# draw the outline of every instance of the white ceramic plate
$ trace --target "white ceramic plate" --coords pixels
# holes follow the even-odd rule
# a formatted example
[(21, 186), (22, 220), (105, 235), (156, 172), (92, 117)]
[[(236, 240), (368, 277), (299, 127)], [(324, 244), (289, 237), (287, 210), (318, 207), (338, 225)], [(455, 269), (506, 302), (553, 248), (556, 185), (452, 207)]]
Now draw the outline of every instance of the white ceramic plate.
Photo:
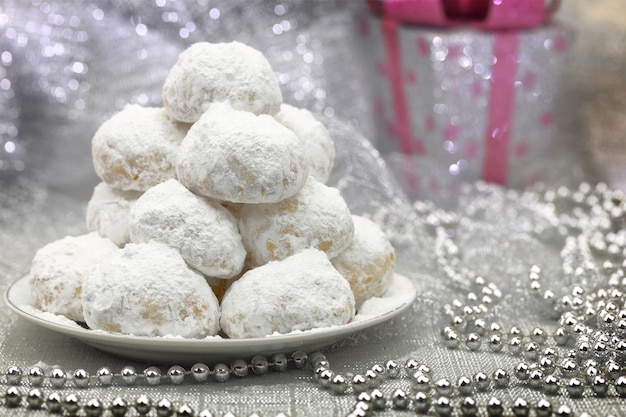
[(171, 337), (140, 337), (109, 333), (87, 329), (64, 317), (39, 311), (33, 307), (29, 289), (28, 277), (24, 277), (16, 281), (7, 288), (4, 299), (8, 306), (21, 317), (34, 324), (71, 337), (103, 351), (127, 358), (144, 362), (190, 364), (197, 362), (213, 363), (240, 358), (249, 358), (256, 354), (270, 355), (274, 353), (290, 353), (297, 350), (311, 352), (332, 344), (354, 333), (394, 318), (411, 305), (416, 295), (416, 289), (412, 282), (406, 277), (396, 274), (389, 289), (383, 296), (370, 299), (363, 304), (353, 321), (346, 325), (327, 327), (281, 335), (274, 335), (261, 338), (243, 339), (231, 339), (216, 337), (201, 339), (190, 339)]

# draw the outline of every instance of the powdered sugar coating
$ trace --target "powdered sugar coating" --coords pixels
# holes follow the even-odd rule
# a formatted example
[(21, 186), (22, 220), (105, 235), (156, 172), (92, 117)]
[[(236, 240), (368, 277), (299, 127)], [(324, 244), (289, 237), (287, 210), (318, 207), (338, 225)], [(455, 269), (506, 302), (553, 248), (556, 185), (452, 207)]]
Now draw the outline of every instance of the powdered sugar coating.
[(294, 195), (303, 185), (308, 175), (300, 141), (293, 132), (283, 126), (270, 116), (264, 115), (257, 116), (251, 113), (235, 110), (226, 104), (215, 104), (192, 126), (180, 147), (177, 160), (176, 170), (179, 181), (196, 194), (219, 200), (240, 203), (273, 203)]
[(349, 247), (330, 261), (349, 283), (354, 293), (357, 309), (366, 299), (382, 295), (389, 286), (393, 277), (395, 262), (395, 251), (382, 229), (374, 222), (364, 217), (352, 215), (355, 229), (352, 241)]
[(354, 227), (350, 211), (338, 190), (320, 183), (310, 175), (303, 188), (294, 196), (273, 204), (244, 205), (240, 213), (239, 228), (248, 255), (247, 262), (250, 266), (262, 265), (273, 260), (280, 260), (309, 248), (316, 248), (326, 252), (329, 257), (334, 257), (347, 248), (352, 239)]
[(240, 274), (246, 255), (237, 227), (237, 222), (228, 210), (215, 201), (210, 201), (192, 193), (176, 180), (172, 179), (162, 183), (146, 191), (137, 201), (130, 212), (129, 219), (130, 238), (133, 243), (142, 243), (154, 240), (176, 249), (189, 266), (209, 276), (217, 278), (230, 278)]
[(273, 115), (278, 111), (282, 102), (282, 95), (271, 66), (263, 54), (253, 48), (239, 42), (221, 43), (198, 42), (192, 45), (180, 54), (176, 63), (171, 69), (164, 83), (162, 95), (164, 106), (171, 117), (176, 120), (193, 123), (216, 102), (227, 101), (234, 108), (259, 114), (265, 113)]
[(113, 242), (93, 232), (88, 234), (73, 237), (69, 236), (46, 245), (38, 250), (33, 259), (30, 272), (31, 293), (35, 307), (43, 311), (66, 316), (72, 320), (84, 322), (82, 310), (81, 297), (84, 280), (91, 276), (94, 266), (103, 261), (120, 249)]
[(326, 127), (309, 111), (305, 109), (300, 109), (287, 104), (282, 104), (279, 112), (275, 117), (280, 123), (291, 130), (299, 137), (303, 144), (306, 163), (309, 169), (309, 174), (322, 183), (326, 183), (332, 170), (335, 156), (335, 150), (333, 141)]
[(86, 216), (87, 230), (99, 232), (100, 236), (108, 238), (119, 246), (122, 246), (130, 241), (128, 224), (129, 210), (142, 193), (135, 191), (124, 191), (113, 188), (101, 181), (94, 189), (92, 196), (87, 205)]
[(222, 313), (220, 321), (223, 330), (230, 338), (246, 338), (267, 336), (276, 333), (287, 333), (297, 330), (305, 330), (346, 324), (354, 317), (355, 311), (354, 298), (347, 281), (333, 268), (325, 253), (315, 249), (309, 249), (280, 261), (272, 262), (247, 272), (226, 291), (222, 303)]
[(202, 275), (189, 269), (179, 254), (173, 249), (156, 242), (152, 242), (145, 244), (128, 244), (95, 268), (92, 278), (85, 282), (82, 299), (85, 319), (88, 326), (93, 329), (139, 336), (178, 336), (190, 338), (200, 338), (216, 334), (219, 330), (219, 307), (217, 299)]
[(190, 125), (176, 122), (170, 119), (162, 108), (143, 107), (131, 104), (125, 106), (124, 109), (102, 124), (96, 132), (92, 140), (92, 155), (94, 168), (99, 177), (107, 184), (117, 189), (143, 191), (161, 182), (175, 177), (175, 162), (178, 148)]

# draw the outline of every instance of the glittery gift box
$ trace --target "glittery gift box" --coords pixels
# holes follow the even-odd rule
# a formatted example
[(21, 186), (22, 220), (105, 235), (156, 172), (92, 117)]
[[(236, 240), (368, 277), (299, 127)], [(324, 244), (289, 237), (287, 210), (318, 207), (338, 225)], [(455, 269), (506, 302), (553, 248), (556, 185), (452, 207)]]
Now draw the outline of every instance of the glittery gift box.
[[(436, 166), (449, 175), (467, 181), (480, 179), (516, 187), (524, 186), (542, 179), (542, 167), (535, 162), (555, 147), (555, 98), (558, 93), (560, 74), (568, 44), (568, 31), (559, 25), (549, 24), (530, 29), (487, 31), (464, 26), (444, 28), (399, 23), (395, 20), (371, 15), (359, 20), (359, 30), (368, 48), (368, 62), (373, 87), (372, 110), (379, 131), (377, 145), (382, 153), (397, 152), (412, 156), (412, 161), (428, 160), (428, 167)], [(416, 165), (412, 171), (404, 166), (401, 170), (417, 177), (430, 174)]]

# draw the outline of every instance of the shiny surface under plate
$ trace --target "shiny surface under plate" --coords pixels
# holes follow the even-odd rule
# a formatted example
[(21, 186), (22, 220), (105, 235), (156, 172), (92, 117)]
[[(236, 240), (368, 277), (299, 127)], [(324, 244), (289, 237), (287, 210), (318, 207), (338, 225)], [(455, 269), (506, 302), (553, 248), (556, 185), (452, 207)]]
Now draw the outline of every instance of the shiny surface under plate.
[(411, 305), (416, 295), (415, 285), (406, 277), (395, 273), (391, 286), (383, 296), (367, 300), (360, 309), (353, 321), (345, 325), (328, 327), (251, 339), (231, 339), (216, 337), (200, 339), (188, 339), (176, 337), (144, 337), (116, 334), (86, 329), (64, 317), (42, 312), (33, 307), (29, 289), (28, 276), (20, 278), (7, 288), (4, 299), (8, 306), (21, 317), (34, 324), (58, 333), (69, 336), (98, 349), (119, 356), (143, 362), (191, 364), (197, 362), (207, 362), (212, 363), (240, 358), (249, 358), (256, 354), (270, 355), (276, 353), (290, 353), (296, 350), (310, 352), (330, 345), (356, 332), (376, 325), (396, 317)]

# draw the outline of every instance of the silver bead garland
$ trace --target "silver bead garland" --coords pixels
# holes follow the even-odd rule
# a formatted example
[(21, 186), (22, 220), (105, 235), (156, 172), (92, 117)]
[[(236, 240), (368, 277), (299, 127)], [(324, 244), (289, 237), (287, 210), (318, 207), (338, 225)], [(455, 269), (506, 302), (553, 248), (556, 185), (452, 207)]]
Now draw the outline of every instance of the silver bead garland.
[[(525, 194), (507, 193), (507, 198), (532, 201), (540, 211), (550, 206), (560, 221), (559, 232), (563, 236), (562, 273), (571, 287), (562, 293), (545, 288), (543, 268), (534, 264), (528, 268), (527, 289), (546, 307), (542, 311), (554, 320), (554, 330), (540, 326), (524, 329), (518, 325), (507, 326), (492, 320), (492, 311), (505, 296), (498, 286), (463, 265), (461, 252), (450, 233), (459, 223), (459, 217), (423, 203), (416, 204), (416, 208), (427, 220), (436, 238), (435, 254), (442, 273), (453, 282), (468, 289), (465, 300), (454, 299), (443, 307), (443, 316), (447, 323), (441, 330), (442, 343), (448, 348), (515, 356), (521, 359), (512, 369), (497, 368), (491, 372), (480, 370), (457, 378), (441, 377), (434, 379), (432, 367), (416, 358), (375, 364), (363, 372), (343, 375), (332, 369), (326, 356), (321, 352), (307, 353), (298, 351), (289, 356), (279, 353), (269, 358), (257, 354), (248, 362), (242, 359), (210, 366), (199, 362), (188, 369), (175, 365), (163, 372), (159, 367), (149, 366), (140, 373), (128, 365), (116, 373), (104, 367), (91, 374), (81, 368), (70, 372), (56, 367), (47, 372), (36, 366), (23, 370), (16, 366), (9, 366), (0, 382), (6, 386), (2, 405), (7, 408), (41, 409), (53, 414), (96, 416), (108, 415), (125, 416), (133, 410), (138, 415), (216, 417), (208, 408), (197, 412), (187, 404), (176, 405), (167, 399), (153, 400), (143, 393), (133, 399), (118, 397), (107, 403), (99, 399), (81, 399), (89, 387), (125, 386), (197, 383), (224, 383), (230, 379), (264, 375), (271, 371), (283, 372), (290, 368), (311, 370), (313, 383), (336, 395), (355, 395), (354, 406), (347, 416), (369, 416), (382, 410), (401, 410), (444, 417), (453, 415), (522, 416), (573, 416), (570, 404), (559, 404), (556, 399), (567, 398), (569, 402), (588, 396), (622, 399), (626, 397), (626, 300), (625, 292), (626, 255), (626, 199), (622, 193), (612, 191), (602, 184), (593, 187), (582, 183), (577, 190), (561, 188), (555, 190), (529, 191)], [(496, 393), (512, 386), (523, 387), (540, 392), (545, 397), (532, 402), (521, 396), (505, 402)], [(77, 393), (60, 393), (68, 385), (78, 389)], [(385, 392), (387, 380), (395, 380), (392, 390)], [(487, 191), (488, 186), (478, 184), (477, 192)], [(237, 417), (228, 412), (219, 417)]]

